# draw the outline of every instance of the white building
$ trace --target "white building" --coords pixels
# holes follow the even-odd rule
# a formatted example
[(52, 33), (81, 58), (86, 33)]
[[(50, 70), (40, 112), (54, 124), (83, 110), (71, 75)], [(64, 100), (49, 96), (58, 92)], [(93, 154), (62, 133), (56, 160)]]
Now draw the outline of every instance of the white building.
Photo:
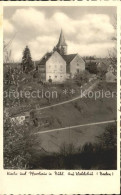
[(53, 49), (53, 51), (49, 53), (49, 52), (44, 55), (38, 64), (38, 71), (40, 74), (41, 80), (48, 82), (49, 79), (52, 79), (53, 82), (61, 82), (65, 81), (68, 77), (73, 78), (75, 74), (85, 70), (85, 63), (81, 56), (78, 54), (67, 54), (67, 45), (62, 31), (61, 31), (58, 43), (57, 44)]

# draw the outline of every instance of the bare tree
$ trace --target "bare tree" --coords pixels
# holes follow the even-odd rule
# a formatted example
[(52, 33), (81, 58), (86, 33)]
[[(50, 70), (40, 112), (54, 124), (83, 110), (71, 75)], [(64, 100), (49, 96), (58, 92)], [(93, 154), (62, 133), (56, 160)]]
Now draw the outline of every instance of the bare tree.
[(114, 42), (114, 46), (113, 49), (108, 51), (108, 54), (110, 62), (113, 66), (115, 69), (117, 66), (117, 47), (116, 49), (117, 39), (116, 33), (117, 29), (117, 18), (115, 15), (112, 22), (113, 27), (115, 31), (114, 36), (110, 39)]
[(16, 35), (16, 32), (11, 39), (7, 42), (4, 40), (3, 43), (3, 61), (4, 63), (8, 63), (11, 62), (12, 58), (12, 50), (10, 48), (13, 41)]

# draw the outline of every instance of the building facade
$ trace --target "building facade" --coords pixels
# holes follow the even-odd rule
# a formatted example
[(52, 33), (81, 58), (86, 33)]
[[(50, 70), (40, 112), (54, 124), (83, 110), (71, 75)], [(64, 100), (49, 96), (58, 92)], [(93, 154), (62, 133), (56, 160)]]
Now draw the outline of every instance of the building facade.
[(46, 63), (46, 81), (47, 81), (51, 78), (53, 81), (58, 82), (64, 81), (66, 78), (66, 62), (60, 54), (56, 51), (54, 51), (54, 52)]

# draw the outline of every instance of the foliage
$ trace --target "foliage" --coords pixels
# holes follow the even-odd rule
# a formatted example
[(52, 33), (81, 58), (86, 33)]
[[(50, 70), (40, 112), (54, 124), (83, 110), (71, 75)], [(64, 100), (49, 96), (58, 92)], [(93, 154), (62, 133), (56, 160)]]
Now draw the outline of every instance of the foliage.
[(96, 56), (84, 56), (83, 59), (86, 60), (95, 60)]
[[(40, 147), (37, 153), (38, 141), (40, 143), (40, 138), (38, 139), (32, 136), (28, 136), (31, 134), (30, 130), (28, 126), (24, 126), (24, 130), (22, 127), (17, 127), (11, 124), (9, 120), (6, 120), (4, 127), (4, 168), (9, 169), (44, 169), (42, 168), (49, 169), (84, 169), (88, 170), (93, 169), (102, 169), (107, 170), (116, 169), (116, 145), (117, 147), (116, 140), (116, 124), (108, 125), (103, 133), (97, 138), (98, 142), (96, 143), (87, 143), (77, 149), (73, 143), (66, 144), (68, 143), (63, 143), (60, 147), (59, 153), (47, 153), (44, 149), (42, 155), (40, 151)], [(37, 154), (35, 156), (35, 151)], [(34, 149), (36, 146), (36, 150)]]
[(108, 125), (106, 128), (104, 133), (97, 137), (100, 144), (104, 149), (115, 149), (117, 145), (117, 126), (115, 122), (114, 124)]
[(88, 82), (90, 77), (90, 75), (88, 71), (85, 71), (77, 73), (76, 74), (75, 76), (74, 79), (79, 86), (83, 85), (83, 84)]
[(15, 67), (17, 68), (11, 68), (9, 67), (4, 73), (4, 78), (5, 84), (10, 85), (18, 85), (18, 84), (22, 77), (22, 72), (19, 68)]
[(86, 63), (86, 68), (89, 72), (93, 74), (97, 74), (97, 66), (96, 62), (90, 60), (90, 62)]
[(74, 154), (75, 151), (75, 147), (73, 143), (68, 144), (64, 143), (60, 146), (60, 154), (66, 156), (67, 155)]
[[(60, 149), (58, 153), (53, 153), (55, 154), (50, 153), (45, 156), (43, 156), (39, 157), (39, 162), (37, 157), (37, 162), (35, 159), (32, 163), (33, 167), (37, 168), (54, 169), (81, 169), (88, 170), (92, 169), (97, 170), (107, 170), (116, 169), (117, 164), (116, 145), (116, 124), (112, 124), (107, 126), (106, 127), (104, 133), (101, 134), (98, 138), (97, 143), (92, 143), (90, 142), (86, 143), (78, 148), (77, 149), (73, 143), (63, 143), (60, 147)], [(36, 167), (36, 164), (38, 164), (38, 167)]]
[(117, 35), (116, 37), (117, 31), (116, 33), (117, 29), (117, 19), (115, 15), (113, 23), (114, 33), (114, 37), (113, 35), (111, 40), (113, 41), (114, 45), (114, 47), (110, 50), (107, 52), (109, 53), (108, 57), (110, 61), (110, 62), (116, 70), (117, 68), (117, 46), (116, 48), (117, 40)]
[(97, 70), (98, 75), (102, 77), (104, 77), (105, 73), (106, 75), (107, 69), (107, 65), (105, 63), (101, 63), (101, 65), (98, 65)]
[(22, 125), (21, 127), (16, 126), (15, 124), (11, 124), (10, 120), (8, 117), (4, 123), (4, 168), (7, 169), (25, 169), (30, 168), (29, 164), (31, 156), (29, 152), (29, 148), (31, 144), (31, 139), (29, 139), (29, 128), (26, 126), (25, 125), (23, 129)]
[(117, 49), (115, 47), (107, 53), (109, 53), (109, 59), (111, 64), (116, 68), (117, 68)]
[(33, 62), (31, 57), (30, 48), (29, 50), (28, 46), (26, 46), (23, 52), (22, 62), (23, 72), (27, 73), (30, 72), (33, 68)]

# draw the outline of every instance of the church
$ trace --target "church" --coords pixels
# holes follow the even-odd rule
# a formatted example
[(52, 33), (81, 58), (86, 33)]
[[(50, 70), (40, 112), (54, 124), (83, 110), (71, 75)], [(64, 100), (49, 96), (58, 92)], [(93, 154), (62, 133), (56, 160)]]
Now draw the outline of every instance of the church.
[(67, 44), (64, 37), (63, 31), (61, 29), (61, 31), (58, 43), (57, 44), (53, 49), (51, 52), (47, 52), (41, 59), (38, 64), (38, 71), (42, 80), (46, 82), (50, 81), (48, 80), (51, 79), (52, 81), (53, 82), (64, 82), (66, 79), (73, 78), (75, 74), (85, 70), (85, 63), (81, 56), (78, 54), (67, 54)]

